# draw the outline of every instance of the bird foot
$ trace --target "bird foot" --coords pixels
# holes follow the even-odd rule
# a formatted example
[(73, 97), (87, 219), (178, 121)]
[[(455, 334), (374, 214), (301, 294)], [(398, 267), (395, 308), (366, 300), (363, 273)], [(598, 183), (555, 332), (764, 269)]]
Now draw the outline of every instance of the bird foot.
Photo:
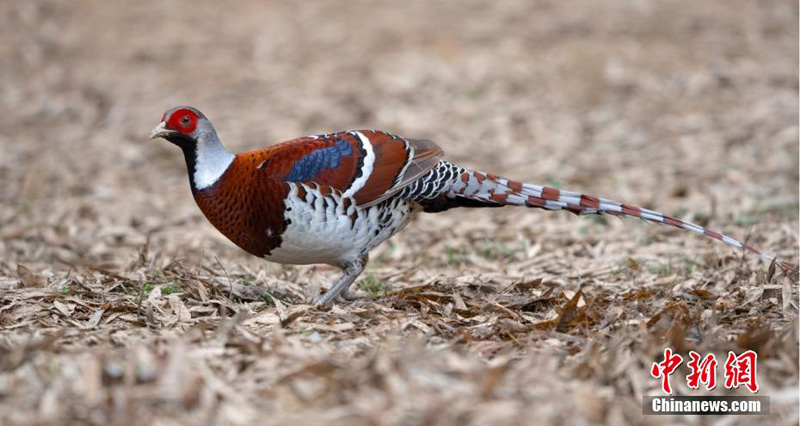
[(350, 263), (346, 264), (343, 268), (344, 274), (327, 292), (314, 302), (313, 306), (316, 308), (327, 306), (339, 298), (348, 301), (354, 300), (353, 296), (349, 293), (348, 289), (362, 271), (363, 271), (367, 261), (367, 256), (365, 255), (360, 258)]
[[(344, 290), (344, 291), (333, 299), (334, 300), (339, 303), (345, 304), (349, 304), (362, 299), (364, 297), (354, 294), (348, 290)], [(315, 308), (319, 307), (328, 306), (332, 303), (326, 303), (322, 300), (323, 296), (313, 304)]]
[(362, 299), (363, 297), (357, 295), (353, 292), (348, 289), (346, 289), (339, 295), (339, 299), (340, 299), (347, 302), (353, 302)]

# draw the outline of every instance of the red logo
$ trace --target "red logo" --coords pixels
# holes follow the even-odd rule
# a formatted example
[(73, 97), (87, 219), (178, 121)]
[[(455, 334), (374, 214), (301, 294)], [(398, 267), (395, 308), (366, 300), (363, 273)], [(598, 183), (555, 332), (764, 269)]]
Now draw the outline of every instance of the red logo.
[[(757, 354), (751, 349), (737, 356), (734, 352), (729, 352), (724, 367), (724, 373), (725, 377), (724, 386), (729, 389), (734, 389), (744, 384), (751, 393), (756, 393), (759, 389), (756, 372), (757, 368)], [(718, 363), (714, 354), (710, 353), (704, 357), (694, 351), (690, 351), (687, 365), (691, 372), (686, 377), (686, 382), (689, 388), (698, 390), (702, 384), (708, 392), (716, 388), (716, 371)], [(670, 377), (683, 362), (683, 357), (673, 352), (670, 348), (665, 348), (663, 361), (653, 363), (650, 372), (651, 376), (657, 379), (661, 379), (661, 386), (664, 393), (672, 395), (672, 388), (670, 384)]]
[(759, 387), (757, 383), (756, 373), (757, 355), (754, 351), (748, 350), (737, 357), (733, 352), (729, 352), (725, 365), (725, 388), (737, 388), (743, 384), (753, 393), (757, 392)]
[(690, 388), (698, 390), (700, 383), (704, 383), (707, 390), (713, 390), (716, 386), (716, 370), (717, 362), (714, 354), (709, 354), (701, 360), (701, 356), (696, 352), (690, 350), (689, 354), (690, 360), (687, 364), (691, 371), (691, 372), (687, 377), (687, 383)]
[(653, 363), (650, 374), (653, 378), (662, 378), (662, 389), (665, 393), (670, 394), (672, 393), (669, 381), (669, 376), (673, 374), (674, 370), (683, 362), (683, 358), (677, 354), (673, 354), (671, 348), (666, 348), (664, 351), (664, 360), (660, 363)]

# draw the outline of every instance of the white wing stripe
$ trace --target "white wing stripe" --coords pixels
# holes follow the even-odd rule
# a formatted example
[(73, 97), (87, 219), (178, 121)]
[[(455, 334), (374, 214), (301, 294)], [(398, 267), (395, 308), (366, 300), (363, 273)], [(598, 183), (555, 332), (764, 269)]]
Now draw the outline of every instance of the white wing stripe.
[(361, 176), (355, 180), (352, 183), (343, 194), (344, 197), (351, 197), (365, 185), (370, 177), (374, 167), (375, 157), (374, 151), (370, 140), (360, 132), (349, 132), (359, 140), (366, 153), (361, 171)]

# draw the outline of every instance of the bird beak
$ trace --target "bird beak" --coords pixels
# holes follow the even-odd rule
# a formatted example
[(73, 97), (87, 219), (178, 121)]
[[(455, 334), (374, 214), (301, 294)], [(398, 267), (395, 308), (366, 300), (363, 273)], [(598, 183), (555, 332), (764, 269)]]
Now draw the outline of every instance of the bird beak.
[(162, 121), (162, 122), (151, 131), (150, 135), (150, 139), (163, 138), (178, 133), (177, 131), (168, 129), (166, 127), (166, 123)]

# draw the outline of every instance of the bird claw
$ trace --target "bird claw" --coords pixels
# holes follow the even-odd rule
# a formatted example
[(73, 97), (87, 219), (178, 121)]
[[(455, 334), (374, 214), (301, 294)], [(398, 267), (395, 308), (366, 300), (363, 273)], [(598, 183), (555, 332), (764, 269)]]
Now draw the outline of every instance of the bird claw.
[(353, 302), (362, 299), (362, 297), (356, 295), (348, 289), (346, 289), (339, 295), (339, 299), (340, 299), (347, 302)]
[(316, 308), (325, 308), (330, 306), (334, 300), (339, 303), (348, 304), (357, 301), (363, 298), (353, 294), (349, 290), (345, 290), (335, 297), (326, 300), (325, 295), (324, 295), (314, 302), (313, 307)]

